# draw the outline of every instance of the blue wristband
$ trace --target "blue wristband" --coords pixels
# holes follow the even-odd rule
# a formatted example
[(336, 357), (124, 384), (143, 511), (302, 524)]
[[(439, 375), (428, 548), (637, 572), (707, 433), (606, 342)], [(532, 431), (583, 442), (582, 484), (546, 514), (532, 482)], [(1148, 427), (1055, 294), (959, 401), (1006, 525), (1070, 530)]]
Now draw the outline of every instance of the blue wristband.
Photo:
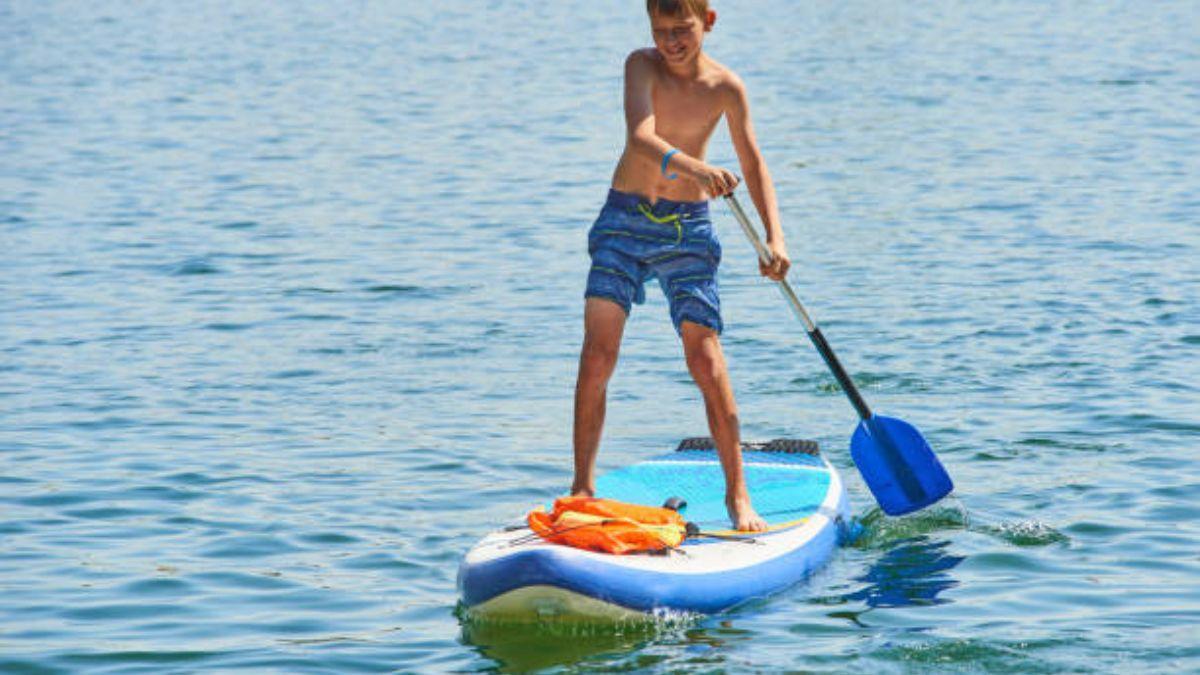
[(676, 148), (672, 148), (664, 154), (661, 166), (661, 173), (669, 180), (675, 180), (677, 177), (677, 173), (667, 174), (667, 167), (671, 157), (680, 151)]

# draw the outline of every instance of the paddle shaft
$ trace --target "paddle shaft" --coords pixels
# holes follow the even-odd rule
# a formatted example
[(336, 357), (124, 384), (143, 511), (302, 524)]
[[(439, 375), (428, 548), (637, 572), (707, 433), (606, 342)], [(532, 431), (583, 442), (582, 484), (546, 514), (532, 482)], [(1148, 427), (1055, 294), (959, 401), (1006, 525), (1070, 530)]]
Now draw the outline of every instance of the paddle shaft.
[[(786, 279), (777, 280), (777, 285), (804, 326), (810, 339), (835, 377), (844, 392), (862, 420), (868, 420), (873, 416), (870, 409), (835, 354), (815, 322), (808, 313)], [(744, 232), (754, 247), (761, 262), (769, 265), (773, 257), (762, 241), (733, 192), (724, 197)]]

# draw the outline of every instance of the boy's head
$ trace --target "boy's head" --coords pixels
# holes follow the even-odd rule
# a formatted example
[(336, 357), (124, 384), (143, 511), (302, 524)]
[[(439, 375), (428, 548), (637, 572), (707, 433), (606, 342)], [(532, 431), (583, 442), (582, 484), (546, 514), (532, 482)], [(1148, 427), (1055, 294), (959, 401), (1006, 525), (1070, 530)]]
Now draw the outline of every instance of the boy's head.
[(708, 0), (647, 0), (647, 10), (650, 19), (653, 37), (657, 50), (668, 63), (683, 64), (696, 58), (701, 51), (704, 33), (710, 31), (716, 19), (716, 13), (709, 8)]

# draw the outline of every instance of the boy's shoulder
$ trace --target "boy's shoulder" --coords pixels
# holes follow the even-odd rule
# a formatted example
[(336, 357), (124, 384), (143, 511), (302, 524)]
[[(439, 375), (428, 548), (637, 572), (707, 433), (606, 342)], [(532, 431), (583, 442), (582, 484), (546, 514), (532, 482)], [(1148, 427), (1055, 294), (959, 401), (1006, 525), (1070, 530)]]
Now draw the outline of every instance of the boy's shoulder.
[[(702, 83), (719, 90), (723, 93), (735, 94), (744, 92), (745, 86), (742, 80), (733, 70), (704, 53), (699, 81)], [(630, 68), (644, 69), (655, 75), (659, 74), (664, 66), (662, 57), (656, 49), (652, 47), (636, 49), (630, 52), (626, 59), (627, 72)]]

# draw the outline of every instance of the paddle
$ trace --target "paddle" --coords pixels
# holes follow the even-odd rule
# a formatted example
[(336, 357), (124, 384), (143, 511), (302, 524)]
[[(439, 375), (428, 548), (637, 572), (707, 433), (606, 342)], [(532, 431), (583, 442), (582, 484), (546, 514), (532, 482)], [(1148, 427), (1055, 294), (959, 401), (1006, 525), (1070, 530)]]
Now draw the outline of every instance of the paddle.
[[(913, 512), (938, 501), (953, 489), (952, 481), (925, 439), (915, 427), (905, 421), (872, 413), (848, 374), (840, 363), (817, 325), (810, 317), (786, 279), (777, 282), (781, 291), (804, 326), (808, 335), (860, 417), (860, 421), (851, 439), (851, 457), (885, 514), (896, 516)], [(759, 259), (766, 264), (770, 263), (771, 255), (752, 226), (736, 197), (731, 192), (725, 198), (739, 223), (756, 250)]]

